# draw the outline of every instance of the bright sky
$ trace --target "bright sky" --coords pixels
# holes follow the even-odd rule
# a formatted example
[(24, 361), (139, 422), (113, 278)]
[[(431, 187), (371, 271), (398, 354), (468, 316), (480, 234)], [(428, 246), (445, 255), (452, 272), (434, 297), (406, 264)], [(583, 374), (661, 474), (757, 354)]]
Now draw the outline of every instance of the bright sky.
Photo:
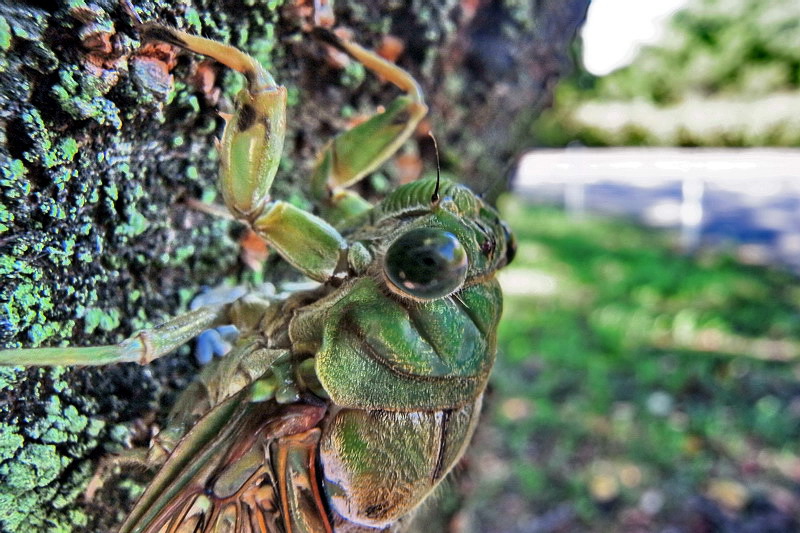
[(685, 5), (690, 0), (593, 0), (590, 5), (586, 23), (582, 31), (584, 42), (584, 63), (588, 71), (596, 75), (604, 75), (631, 62), (642, 44), (651, 44), (657, 41), (663, 34), (665, 23), (671, 15)]

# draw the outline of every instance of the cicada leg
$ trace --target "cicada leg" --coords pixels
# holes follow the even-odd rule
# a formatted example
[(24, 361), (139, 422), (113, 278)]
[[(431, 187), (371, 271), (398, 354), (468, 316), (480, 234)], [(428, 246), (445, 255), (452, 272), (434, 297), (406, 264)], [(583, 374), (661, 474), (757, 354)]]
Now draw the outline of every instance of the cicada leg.
[[(237, 96), (234, 112), (228, 120), (219, 146), (221, 161), (220, 187), (227, 207), (237, 218), (247, 221), (258, 234), (289, 263), (311, 279), (325, 281), (348, 269), (348, 244), (334, 227), (322, 219), (283, 201), (271, 201), (269, 191), (278, 167), (286, 129), (286, 89), (278, 85), (254, 58), (233, 47), (156, 24), (140, 25), (144, 37), (159, 40), (212, 58), (243, 74), (248, 84)], [(368, 205), (356, 195), (344, 190), (384, 163), (408, 139), (427, 110), (420, 87), (410, 75), (395, 65), (353, 43), (344, 41), (322, 29), (315, 32), (320, 39), (344, 51), (372, 71), (393, 83), (406, 93), (388, 106), (387, 110), (336, 137), (320, 155), (312, 179), (315, 198), (327, 206), (331, 220), (341, 220), (365, 209)]]
[[(202, 331), (195, 340), (194, 358), (202, 365), (209, 364), (214, 356), (222, 356), (229, 352), (235, 339), (240, 335), (237, 327), (231, 323)], [(244, 296), (248, 292), (245, 286), (222, 286), (211, 289), (204, 290), (190, 302), (190, 310), (207, 305), (215, 305), (234, 301)]]
[(286, 130), (286, 88), (276, 84), (272, 78), (252, 57), (233, 47), (164, 26), (150, 23), (139, 26), (144, 37), (159, 40), (210, 57), (243, 74), (247, 80), (247, 87), (237, 95), (234, 112), (228, 120), (219, 147), (221, 163), (220, 187), (225, 204), (234, 216), (246, 222), (292, 265), (308, 277), (317, 281), (325, 281), (346, 266), (346, 240), (327, 222), (284, 201), (271, 201), (269, 192), (278, 167)]
[(234, 112), (229, 117), (219, 145), (221, 160), (220, 187), (226, 206), (238, 218), (252, 222), (263, 210), (268, 198), (268, 193), (278, 168), (284, 141), (286, 125), (286, 88), (275, 83), (272, 77), (254, 58), (234, 47), (154, 23), (147, 23), (139, 26), (142, 38), (161, 41), (211, 58), (244, 75), (248, 84), (236, 97)]
[(134, 362), (144, 365), (171, 352), (207, 329), (230, 322), (227, 317), (230, 304), (213, 306), (205, 306), (178, 316), (154, 328), (142, 330), (117, 345), (111, 345), (88, 347), (46, 347), (40, 348), (0, 350), (0, 365), (31, 365), (36, 366), (59, 365), (105, 365), (115, 363)]
[(416, 81), (409, 73), (374, 53), (354, 43), (342, 40), (329, 31), (316, 28), (315, 35), (326, 43), (346, 53), (377, 75), (403, 90), (405, 94), (392, 101), (383, 112), (374, 115), (366, 121), (340, 134), (329, 143), (318, 156), (311, 179), (313, 195), (321, 204), (327, 218), (331, 220), (344, 219), (372, 207), (353, 192), (345, 190), (375, 170), (391, 157), (414, 132), (417, 126), (428, 111), (421, 89)]
[(152, 437), (149, 448), (137, 448), (127, 449), (117, 454), (103, 457), (100, 461), (92, 477), (84, 490), (84, 495), (87, 501), (91, 501), (99, 490), (103, 488), (106, 482), (118, 473), (119, 468), (136, 467), (146, 470), (153, 470), (162, 466), (173, 450), (180, 436), (158, 433)]

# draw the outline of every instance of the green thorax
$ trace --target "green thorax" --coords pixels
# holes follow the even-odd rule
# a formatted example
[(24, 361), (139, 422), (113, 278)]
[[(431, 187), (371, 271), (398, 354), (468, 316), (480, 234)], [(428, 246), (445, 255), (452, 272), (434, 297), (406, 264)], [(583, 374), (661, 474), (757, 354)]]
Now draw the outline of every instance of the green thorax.
[[(420, 180), (397, 189), (343, 232), (350, 243), (361, 243), (374, 257), (365, 271), (347, 280), (325, 304), (313, 310), (321, 335), (316, 344), (316, 369), (320, 381), (334, 403), (342, 406), (366, 409), (409, 410), (444, 409), (459, 407), (474, 401), (483, 389), (495, 356), (497, 323), (501, 314), (502, 297), (494, 272), (505, 264), (508, 246), (506, 233), (496, 212), (467, 188), (448, 181), (441, 182), (438, 203), (430, 201), (436, 186), (435, 180)], [(384, 256), (393, 243), (410, 232), (421, 228), (436, 228), (456, 236), (468, 259), (467, 273), (463, 282), (451, 292), (436, 298), (416, 298), (390, 286), (385, 273)]]

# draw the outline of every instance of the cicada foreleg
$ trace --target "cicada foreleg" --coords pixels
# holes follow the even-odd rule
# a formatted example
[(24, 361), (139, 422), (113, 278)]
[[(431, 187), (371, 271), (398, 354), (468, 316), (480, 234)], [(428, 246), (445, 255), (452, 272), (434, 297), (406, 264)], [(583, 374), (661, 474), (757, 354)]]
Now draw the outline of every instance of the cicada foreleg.
[(219, 146), (221, 162), (220, 188), (226, 205), (233, 215), (246, 222), (291, 264), (311, 279), (324, 282), (341, 269), (346, 256), (347, 243), (334, 228), (323, 220), (284, 201), (271, 201), (269, 192), (280, 161), (286, 129), (286, 88), (277, 84), (255, 59), (236, 48), (208, 39), (191, 35), (172, 28), (150, 23), (139, 26), (144, 37), (161, 41), (210, 57), (243, 74), (247, 80), (247, 85), (237, 96), (233, 114), (229, 117)]
[(391, 157), (414, 132), (419, 123), (428, 111), (421, 89), (416, 81), (409, 73), (371, 51), (351, 42), (340, 39), (329, 31), (318, 28), (314, 33), (317, 38), (349, 55), (377, 75), (398, 87), (405, 93), (390, 103), (385, 110), (374, 115), (364, 122), (342, 133), (333, 139), (318, 156), (311, 180), (313, 194), (322, 207), (326, 217), (331, 220), (343, 219), (370, 208), (369, 204), (350, 191), (344, 190), (375, 170)]
[(251, 222), (262, 212), (269, 197), (269, 190), (278, 168), (284, 141), (286, 126), (286, 89), (276, 83), (272, 77), (254, 58), (234, 47), (155, 23), (149, 23), (138, 26), (143, 38), (161, 41), (211, 58), (244, 75), (247, 81), (247, 86), (237, 94), (233, 113), (229, 116), (220, 144), (221, 168), (220, 187), (226, 206), (238, 218)]
[[(236, 217), (245, 221), (288, 262), (312, 280), (325, 281), (349, 268), (348, 244), (335, 228), (324, 220), (283, 201), (272, 201), (268, 195), (278, 166), (286, 129), (286, 89), (278, 85), (255, 59), (233, 47), (156, 24), (145, 24), (140, 27), (146, 38), (156, 39), (215, 59), (247, 77), (247, 86), (237, 96), (234, 112), (227, 122), (220, 145), (221, 169), (220, 186), (227, 207)], [(320, 154), (312, 178), (312, 191), (329, 220), (341, 220), (366, 209), (368, 204), (346, 189), (385, 162), (411, 135), (427, 111), (419, 85), (407, 72), (360, 46), (340, 39), (330, 32), (320, 29), (314, 32), (319, 38), (345, 52), (369, 69), (402, 89), (406, 94), (397, 98), (385, 111), (336, 137)]]

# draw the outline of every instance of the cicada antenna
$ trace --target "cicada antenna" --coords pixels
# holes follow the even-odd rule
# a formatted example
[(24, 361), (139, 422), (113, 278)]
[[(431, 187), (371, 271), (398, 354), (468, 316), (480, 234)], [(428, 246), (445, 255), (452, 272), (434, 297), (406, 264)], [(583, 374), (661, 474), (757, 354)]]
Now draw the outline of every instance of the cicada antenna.
[(431, 203), (435, 205), (439, 203), (440, 197), (439, 198), (440, 183), (440, 175), (441, 171), (440, 164), (440, 160), (437, 141), (433, 133), (429, 129), (428, 134), (433, 141), (436, 158), (437, 170), (437, 179), (435, 189), (431, 197)]

